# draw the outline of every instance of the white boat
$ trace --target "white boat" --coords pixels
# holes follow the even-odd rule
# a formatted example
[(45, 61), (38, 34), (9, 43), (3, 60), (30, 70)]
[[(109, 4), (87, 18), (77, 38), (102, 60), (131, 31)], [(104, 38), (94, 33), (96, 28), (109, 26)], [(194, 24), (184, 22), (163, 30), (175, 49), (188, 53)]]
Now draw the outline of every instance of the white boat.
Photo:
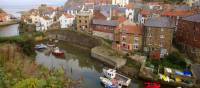
[(121, 88), (123, 87), (119, 84), (118, 83), (117, 81), (108, 79), (109, 78), (101, 77), (100, 78), (101, 82), (105, 85), (105, 88)]
[(109, 79), (114, 79), (118, 81), (118, 83), (124, 86), (129, 86), (131, 82), (131, 79), (127, 77), (117, 73), (115, 69), (108, 69), (104, 68), (103, 71), (104, 76), (108, 78)]
[(39, 49), (38, 50), (42, 49), (46, 49), (47, 47), (47, 46), (43, 44), (39, 44), (35, 46), (35, 49)]

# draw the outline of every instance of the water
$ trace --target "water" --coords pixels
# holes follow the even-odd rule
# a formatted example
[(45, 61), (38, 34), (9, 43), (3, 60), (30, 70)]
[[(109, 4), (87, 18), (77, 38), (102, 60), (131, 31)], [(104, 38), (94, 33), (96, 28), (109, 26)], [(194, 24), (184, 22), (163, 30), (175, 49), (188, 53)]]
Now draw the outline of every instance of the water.
[[(76, 47), (67, 43), (60, 43), (59, 47), (63, 49), (65, 52), (66, 59), (61, 59), (57, 58), (52, 55), (47, 56), (44, 52), (37, 52), (36, 61), (37, 63), (42, 65), (50, 69), (57, 69), (62, 68), (66, 71), (66, 75), (75, 80), (82, 79), (83, 79), (83, 83), (82, 84), (84, 88), (103, 88), (103, 87), (100, 82), (99, 77), (102, 76), (102, 68), (106, 66), (102, 64), (102, 63), (90, 57), (90, 51), (87, 49), (81, 49), (80, 47)], [(130, 88), (139, 88), (137, 83), (132, 83)]]
[(56, 69), (63, 68), (67, 73), (66, 75), (75, 80), (82, 79), (83, 79), (83, 83), (82, 83), (84, 88), (103, 88), (100, 83), (99, 77), (101, 76), (101, 71), (103, 67), (103, 64), (99, 63), (95, 60), (91, 58), (90, 57), (89, 50), (85, 49), (80, 49), (82, 48), (75, 47), (69, 44), (63, 43), (65, 44), (61, 45), (62, 49), (66, 50), (65, 51), (65, 54), (66, 58), (64, 59), (60, 59), (53, 56), (54, 55), (47, 56), (42, 52), (37, 52), (36, 61), (39, 64), (41, 64), (46, 67), (50, 69)]
[(6, 37), (15, 36), (19, 35), (19, 31), (18, 28), (19, 24), (15, 24), (13, 25), (5, 26), (1, 26), (0, 29), (0, 37)]
[(31, 9), (36, 8), (41, 4), (46, 4), (52, 6), (63, 6), (64, 4), (67, 0), (1, 0), (0, 7), (1, 8), (7, 12), (9, 14), (11, 14), (17, 17), (20, 17), (21, 14), (17, 12), (26, 11), (27, 11)]

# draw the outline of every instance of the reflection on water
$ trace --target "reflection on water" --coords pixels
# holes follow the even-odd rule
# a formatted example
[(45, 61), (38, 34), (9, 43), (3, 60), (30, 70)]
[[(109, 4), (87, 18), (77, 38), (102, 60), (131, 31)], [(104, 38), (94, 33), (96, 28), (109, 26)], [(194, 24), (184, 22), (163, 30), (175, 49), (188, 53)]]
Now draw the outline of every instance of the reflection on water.
[(73, 79), (77, 80), (81, 78), (83, 79), (83, 84), (84, 88), (102, 88), (99, 78), (101, 74), (101, 70), (103, 66), (99, 63), (92, 59), (91, 59), (89, 55), (90, 55), (88, 50), (81, 49), (67, 44), (64, 44), (59, 47), (62, 47), (65, 51), (66, 59), (59, 59), (53, 56), (54, 55), (47, 56), (43, 53), (41, 52), (37, 52), (36, 61), (39, 64), (41, 64), (50, 69), (57, 69), (61, 68), (65, 69), (67, 75)]
[(19, 24), (13, 24), (15, 25), (4, 26), (0, 27), (0, 37), (6, 37), (15, 36), (19, 35), (19, 31), (18, 28)]
[[(83, 79), (83, 83), (84, 88), (103, 88), (103, 87), (100, 83), (99, 77), (102, 76), (102, 68), (106, 65), (104, 65), (98, 61), (95, 60), (90, 57), (89, 49), (84, 49), (79, 47), (75, 47), (75, 46), (68, 43), (60, 43), (59, 46), (61, 48), (65, 51), (65, 55), (66, 57), (65, 59), (61, 59), (57, 58), (52, 55), (47, 56), (42, 52), (37, 52), (36, 61), (37, 63), (42, 65), (50, 69), (58, 69), (62, 68), (66, 71), (66, 75), (72, 78), (73, 79), (77, 80), (79, 79)], [(139, 85), (133, 81), (130, 88), (139, 88)]]

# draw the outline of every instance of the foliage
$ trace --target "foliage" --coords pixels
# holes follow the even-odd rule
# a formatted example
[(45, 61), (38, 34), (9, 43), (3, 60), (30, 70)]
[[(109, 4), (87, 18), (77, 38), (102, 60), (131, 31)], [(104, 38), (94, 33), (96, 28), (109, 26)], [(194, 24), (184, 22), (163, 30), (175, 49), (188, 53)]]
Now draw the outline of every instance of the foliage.
[(22, 49), (25, 54), (29, 56), (35, 56), (36, 54), (34, 48), (34, 40), (26, 35), (19, 35), (21, 36), (9, 37), (0, 37), (0, 43), (15, 43), (19, 45)]
[(57, 70), (49, 70), (39, 65), (33, 64), (35, 63), (31, 60), (27, 59), (22, 59), (16, 58), (10, 61), (11, 60), (6, 60), (2, 58), (0, 58), (0, 62), (4, 62), (5, 63), (0, 63), (0, 88), (70, 88), (75, 85), (74, 84), (75, 82), (65, 76), (65, 73), (63, 69)]
[(141, 64), (128, 58), (127, 61), (126, 66), (131, 67), (133, 67), (139, 69), (141, 65)]
[(40, 80), (36, 78), (28, 78), (30, 79), (26, 79), (19, 82), (15, 85), (14, 86), (13, 88), (44, 88), (46, 84), (46, 81), (42, 79), (43, 80)]
[(36, 32), (36, 28), (34, 24), (26, 24), (26, 23), (21, 21), (19, 25), (19, 29), (20, 33), (29, 33)]
[(170, 54), (165, 58), (164, 58), (162, 62), (163, 62), (163, 65), (169, 65), (169, 67), (181, 69), (185, 69), (186, 67), (186, 63), (184, 57), (178, 52), (173, 52)]
[(149, 58), (146, 64), (148, 66), (154, 65), (156, 67), (153, 69), (158, 69), (159, 65), (161, 68), (165, 67), (174, 68), (175, 69), (184, 70), (186, 67), (186, 63), (183, 56), (178, 52), (173, 52), (168, 55), (168, 56), (163, 59), (158, 61), (159, 60), (150, 60)]

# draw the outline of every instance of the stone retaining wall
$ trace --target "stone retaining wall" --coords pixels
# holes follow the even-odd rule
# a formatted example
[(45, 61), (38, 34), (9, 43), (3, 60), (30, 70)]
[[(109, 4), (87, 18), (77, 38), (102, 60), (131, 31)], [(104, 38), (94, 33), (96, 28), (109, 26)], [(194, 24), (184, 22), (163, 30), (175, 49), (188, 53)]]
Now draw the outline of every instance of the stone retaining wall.
[(52, 30), (47, 32), (47, 37), (52, 39), (56, 39), (68, 42), (70, 43), (79, 45), (84, 47), (93, 48), (93, 47), (101, 45), (101, 40), (96, 38), (92, 36), (77, 32), (68, 30), (58, 30), (60, 31), (56, 30)]
[(96, 46), (98, 47), (92, 48), (91, 52), (91, 56), (94, 58), (106, 63), (107, 64), (108, 64), (115, 67), (120, 68), (125, 65), (127, 60), (123, 58), (120, 56), (112, 55), (115, 54), (113, 50), (109, 49), (105, 49), (107, 48), (100, 46)]

